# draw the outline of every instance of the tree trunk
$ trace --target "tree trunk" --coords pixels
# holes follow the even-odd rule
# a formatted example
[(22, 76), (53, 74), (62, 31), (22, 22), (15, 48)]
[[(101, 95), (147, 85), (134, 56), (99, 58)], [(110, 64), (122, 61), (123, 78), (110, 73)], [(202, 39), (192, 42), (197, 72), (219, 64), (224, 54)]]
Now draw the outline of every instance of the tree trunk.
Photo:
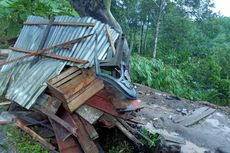
[[(71, 4), (77, 12), (81, 17), (86, 16), (90, 16), (100, 21), (109, 25), (119, 32), (122, 33), (122, 28), (113, 16), (110, 10), (111, 4), (111, 0), (69, 0)], [(123, 59), (126, 63), (129, 63), (129, 59), (130, 53), (127, 41), (125, 39), (122, 51), (124, 56)]]
[(160, 29), (161, 21), (161, 17), (165, 7), (165, 0), (161, 0), (160, 2), (159, 9), (159, 13), (157, 19), (155, 33), (154, 47), (153, 52), (153, 58), (156, 58), (157, 50), (158, 41)]
[(145, 35), (144, 42), (144, 48), (145, 52), (147, 48), (147, 37), (149, 28), (148, 24), (150, 23), (147, 22)]
[(144, 31), (144, 22), (142, 22), (141, 31), (140, 45), (140, 52), (143, 53), (143, 37), (144, 33), (143, 35)]
[(157, 21), (156, 28), (155, 37), (154, 44), (153, 57), (154, 58), (156, 58), (157, 48), (158, 43), (158, 39), (160, 27), (160, 18), (159, 20), (160, 16), (159, 16)]
[(134, 39), (133, 37), (134, 45), (134, 50), (137, 50), (138, 46), (135, 44), (137, 44), (136, 41), (137, 43), (136, 34), (137, 33), (135, 29), (134, 31)]

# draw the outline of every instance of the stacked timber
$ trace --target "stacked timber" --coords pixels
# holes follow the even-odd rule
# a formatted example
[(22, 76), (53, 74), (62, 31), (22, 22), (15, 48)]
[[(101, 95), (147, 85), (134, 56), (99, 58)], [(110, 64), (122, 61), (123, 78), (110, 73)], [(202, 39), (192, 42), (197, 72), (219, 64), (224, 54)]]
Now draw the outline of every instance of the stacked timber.
[[(54, 152), (57, 150), (62, 153), (100, 153), (100, 148), (97, 142), (99, 135), (94, 127), (95, 123), (101, 122), (104, 126), (109, 128), (116, 127), (122, 131), (125, 135), (137, 145), (143, 145), (135, 136), (136, 134), (130, 125), (136, 124), (133, 120), (136, 117), (131, 114), (142, 108), (139, 100), (128, 100), (112, 86), (105, 85), (103, 81), (96, 78), (94, 69), (90, 68), (86, 69), (82, 69), (75, 67), (68, 67), (61, 74), (54, 77), (47, 81), (48, 87), (45, 93), (47, 94), (38, 100), (38, 102), (34, 105), (32, 110), (36, 110), (36, 112), (40, 112), (42, 116), (47, 116), (49, 125), (44, 125), (48, 127), (51, 126), (54, 133), (58, 149), (55, 148), (53, 144), (46, 142), (44, 138), (27, 126), (34, 123), (40, 124), (40, 121), (22, 116), (17, 116), (16, 126), (22, 129), (29, 134), (35, 136), (40, 143), (49, 150)], [(43, 122), (40, 126), (44, 126)]]
[(79, 69), (75, 67), (71, 67), (59, 75), (55, 77), (48, 81), (48, 88), (49, 88), (52, 95), (58, 99), (63, 102), (63, 105), (68, 111), (73, 112), (78, 108), (86, 101), (94, 95), (99, 91), (104, 88), (104, 84), (103, 81), (96, 79), (95, 73), (94, 73), (93, 69)]

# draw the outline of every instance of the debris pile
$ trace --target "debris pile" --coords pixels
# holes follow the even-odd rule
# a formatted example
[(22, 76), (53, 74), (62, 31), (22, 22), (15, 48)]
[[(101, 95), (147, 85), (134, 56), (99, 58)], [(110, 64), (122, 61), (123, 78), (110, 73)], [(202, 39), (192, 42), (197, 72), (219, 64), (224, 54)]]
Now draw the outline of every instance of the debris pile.
[[(9, 111), (13, 116), (16, 125), (27, 133), (33, 136), (48, 149), (54, 152), (71, 153), (75, 152), (96, 153), (100, 152), (100, 148), (96, 141), (99, 136), (93, 125), (98, 122), (109, 128), (116, 126), (119, 129), (131, 140), (138, 145), (143, 145), (135, 136), (146, 137), (132, 127), (139, 122), (134, 119), (136, 111), (141, 109), (140, 101), (136, 99), (137, 95), (133, 84), (131, 83), (128, 71), (128, 63), (124, 63), (123, 54), (121, 49), (124, 40), (124, 36), (106, 25), (90, 17), (78, 18), (63, 16), (56, 17), (49, 20), (41, 17), (34, 16), (30, 16), (25, 23), (17, 40), (14, 46), (9, 48), (13, 51), (9, 56), (8, 60), (0, 63), (1, 70), (0, 75), (0, 95), (11, 101)], [(51, 143), (46, 141), (44, 137), (30, 128), (33, 125), (38, 125), (54, 133), (58, 149)], [(19, 111), (15, 108), (19, 106), (24, 108), (28, 111)]]

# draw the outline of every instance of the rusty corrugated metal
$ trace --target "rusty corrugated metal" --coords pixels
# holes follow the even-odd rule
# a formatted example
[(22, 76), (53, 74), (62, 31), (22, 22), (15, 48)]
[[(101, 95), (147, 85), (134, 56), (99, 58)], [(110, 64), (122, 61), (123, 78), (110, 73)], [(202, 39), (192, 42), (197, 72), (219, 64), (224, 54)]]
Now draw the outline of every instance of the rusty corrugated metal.
[[(5, 93), (5, 97), (16, 102), (20, 105), (28, 109), (34, 104), (39, 96), (43, 93), (47, 86), (46, 82), (51, 78), (57, 75), (61, 72), (65, 65), (76, 66), (82, 68), (92, 67), (94, 65), (95, 43), (95, 38), (96, 37), (92, 36), (74, 45), (73, 49), (60, 49), (50, 50), (49, 53), (53, 53), (64, 56), (68, 57), (77, 58), (90, 61), (88, 64), (82, 65), (74, 63), (43, 57), (39, 57), (39, 61), (35, 63), (31, 61), (33, 61), (35, 57), (31, 57), (27, 59), (7, 65), (3, 67), (0, 73), (0, 95), (4, 95), (2, 94)], [(55, 18), (55, 22), (75, 22), (92, 23), (96, 23), (95, 27), (57, 26), (52, 26), (50, 32), (48, 36), (45, 44), (43, 48), (45, 48), (69, 41), (92, 33), (97, 33), (98, 38), (99, 42), (96, 50), (99, 52), (99, 59), (107, 58), (106, 57), (107, 52), (111, 50), (104, 28), (106, 25), (90, 17), (78, 18), (66, 16), (59, 16)], [(14, 47), (19, 48), (30, 50), (37, 51), (40, 43), (43, 37), (47, 25), (40, 25), (34, 26), (24, 25), (22, 30), (14, 46)], [(49, 20), (41, 17), (31, 16), (27, 18), (27, 22), (49, 22)], [(9, 57), (9, 60), (26, 55), (27, 54), (16, 52), (12, 52)], [(119, 34), (114, 30), (111, 29), (112, 37), (114, 43), (117, 38)]]

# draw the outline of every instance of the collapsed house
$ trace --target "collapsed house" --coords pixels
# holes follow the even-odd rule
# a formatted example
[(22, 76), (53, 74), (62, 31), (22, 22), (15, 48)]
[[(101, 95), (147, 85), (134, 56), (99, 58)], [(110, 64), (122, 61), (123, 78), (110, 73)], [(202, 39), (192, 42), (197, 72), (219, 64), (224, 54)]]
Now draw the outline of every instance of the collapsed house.
[[(53, 129), (60, 152), (78, 152), (93, 153), (99, 152), (99, 149), (95, 142), (98, 136), (93, 124), (99, 121), (103, 123), (108, 127), (117, 126), (126, 136), (137, 144), (143, 144), (133, 135), (137, 132), (130, 126), (136, 122), (133, 118), (132, 113), (141, 109), (140, 101), (136, 99), (136, 93), (135, 88), (130, 79), (128, 69), (128, 63), (125, 63), (122, 56), (122, 45), (124, 41), (124, 36), (105, 24), (90, 17), (78, 18), (66, 16), (58, 16), (49, 20), (41, 17), (34, 16), (30, 16), (25, 23), (17, 40), (14, 46), (9, 48), (13, 51), (9, 56), (6, 62), (0, 64), (2, 67), (0, 74), (0, 96), (5, 96), (5, 98), (29, 110), (35, 110), (47, 116)], [(29, 133), (34, 133), (27, 125), (30, 121), (24, 118), (18, 117), (17, 123), (18, 127)], [(36, 134), (35, 135), (44, 146), (53, 151), (57, 150), (52, 145), (48, 143), (42, 138)]]

